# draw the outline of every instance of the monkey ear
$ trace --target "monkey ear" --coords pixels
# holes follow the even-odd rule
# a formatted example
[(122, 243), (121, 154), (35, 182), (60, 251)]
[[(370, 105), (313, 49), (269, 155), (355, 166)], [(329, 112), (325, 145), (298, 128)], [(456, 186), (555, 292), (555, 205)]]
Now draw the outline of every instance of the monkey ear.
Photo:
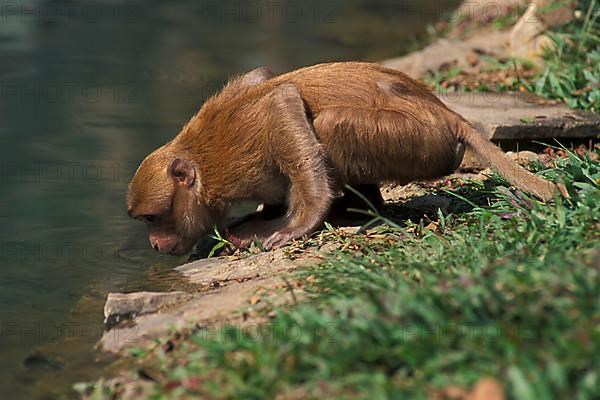
[(240, 77), (240, 84), (244, 86), (251, 86), (259, 84), (267, 80), (272, 78), (275, 74), (267, 67), (261, 67), (248, 72)]
[(172, 162), (169, 168), (169, 174), (172, 176), (176, 183), (183, 185), (187, 187), (191, 187), (195, 183), (196, 173), (194, 166), (190, 161), (179, 158), (175, 158)]

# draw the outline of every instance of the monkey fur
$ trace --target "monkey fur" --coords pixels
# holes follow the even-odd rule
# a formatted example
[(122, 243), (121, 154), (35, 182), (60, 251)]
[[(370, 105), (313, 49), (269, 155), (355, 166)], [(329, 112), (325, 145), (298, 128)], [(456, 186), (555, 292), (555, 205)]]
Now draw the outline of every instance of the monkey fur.
[(242, 246), (259, 239), (268, 250), (313, 232), (324, 220), (336, 195), (348, 184), (374, 189), (376, 198), (381, 198), (376, 185), (387, 182), (403, 184), (419, 180), (432, 180), (452, 173), (461, 163), (466, 146), (472, 149), (481, 161), (493, 168), (511, 184), (544, 200), (552, 199), (557, 188), (554, 184), (538, 177), (515, 164), (497, 147), (478, 133), (468, 121), (448, 108), (424, 86), (401, 72), (370, 63), (343, 62), (316, 65), (274, 77), (268, 68), (259, 68), (233, 79), (218, 93), (209, 99), (174, 139), (152, 153), (142, 162), (130, 184), (127, 202), (129, 215), (148, 224), (151, 245), (160, 252), (179, 255), (189, 252), (201, 237), (215, 226), (221, 226), (229, 209), (237, 204), (248, 201), (270, 205), (284, 205), (287, 212), (271, 220), (253, 220), (232, 229), (232, 234)]

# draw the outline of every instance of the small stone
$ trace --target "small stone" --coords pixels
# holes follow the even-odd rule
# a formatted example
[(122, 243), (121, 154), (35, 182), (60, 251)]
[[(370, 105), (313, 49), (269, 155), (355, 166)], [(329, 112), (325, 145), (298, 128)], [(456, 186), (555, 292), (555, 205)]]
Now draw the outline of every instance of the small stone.
[(539, 160), (539, 155), (531, 151), (510, 152), (510, 151), (506, 153), (508, 157), (522, 165), (527, 165), (533, 162), (535, 162)]
[(447, 387), (446, 387), (443, 392), (443, 398), (448, 399), (464, 399), (466, 395), (466, 391), (464, 389), (457, 386), (452, 385)]
[(466, 54), (466, 61), (470, 64), (468, 65), (475, 66), (479, 61), (479, 56), (474, 52), (472, 51)]

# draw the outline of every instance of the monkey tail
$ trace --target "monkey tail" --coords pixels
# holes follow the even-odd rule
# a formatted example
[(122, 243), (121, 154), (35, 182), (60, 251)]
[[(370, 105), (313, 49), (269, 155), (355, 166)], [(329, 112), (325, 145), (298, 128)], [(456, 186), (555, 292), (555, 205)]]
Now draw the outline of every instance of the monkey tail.
[(552, 200), (556, 191), (564, 195), (567, 191), (561, 184), (557, 185), (553, 183), (541, 178), (519, 166), (516, 162), (510, 159), (501, 149), (485, 138), (469, 123), (462, 119), (458, 124), (457, 130), (462, 141), (475, 152), (479, 159), (496, 171), (512, 185), (519, 189), (534, 195), (544, 201)]

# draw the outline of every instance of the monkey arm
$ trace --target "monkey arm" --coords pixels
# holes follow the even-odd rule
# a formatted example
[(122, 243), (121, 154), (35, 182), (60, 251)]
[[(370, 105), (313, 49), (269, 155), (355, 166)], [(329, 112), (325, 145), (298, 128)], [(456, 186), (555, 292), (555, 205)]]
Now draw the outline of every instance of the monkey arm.
[(269, 137), (271, 157), (289, 182), (288, 209), (286, 215), (269, 222), (272, 232), (265, 238), (263, 243), (266, 248), (278, 247), (289, 241), (310, 233), (322, 223), (330, 207), (333, 197), (330, 180), (330, 172), (327, 167), (326, 156), (322, 145), (318, 140), (307, 118), (303, 101), (296, 87), (291, 84), (285, 84), (277, 87), (264, 99), (270, 103), (266, 109), (270, 110), (270, 128)]

